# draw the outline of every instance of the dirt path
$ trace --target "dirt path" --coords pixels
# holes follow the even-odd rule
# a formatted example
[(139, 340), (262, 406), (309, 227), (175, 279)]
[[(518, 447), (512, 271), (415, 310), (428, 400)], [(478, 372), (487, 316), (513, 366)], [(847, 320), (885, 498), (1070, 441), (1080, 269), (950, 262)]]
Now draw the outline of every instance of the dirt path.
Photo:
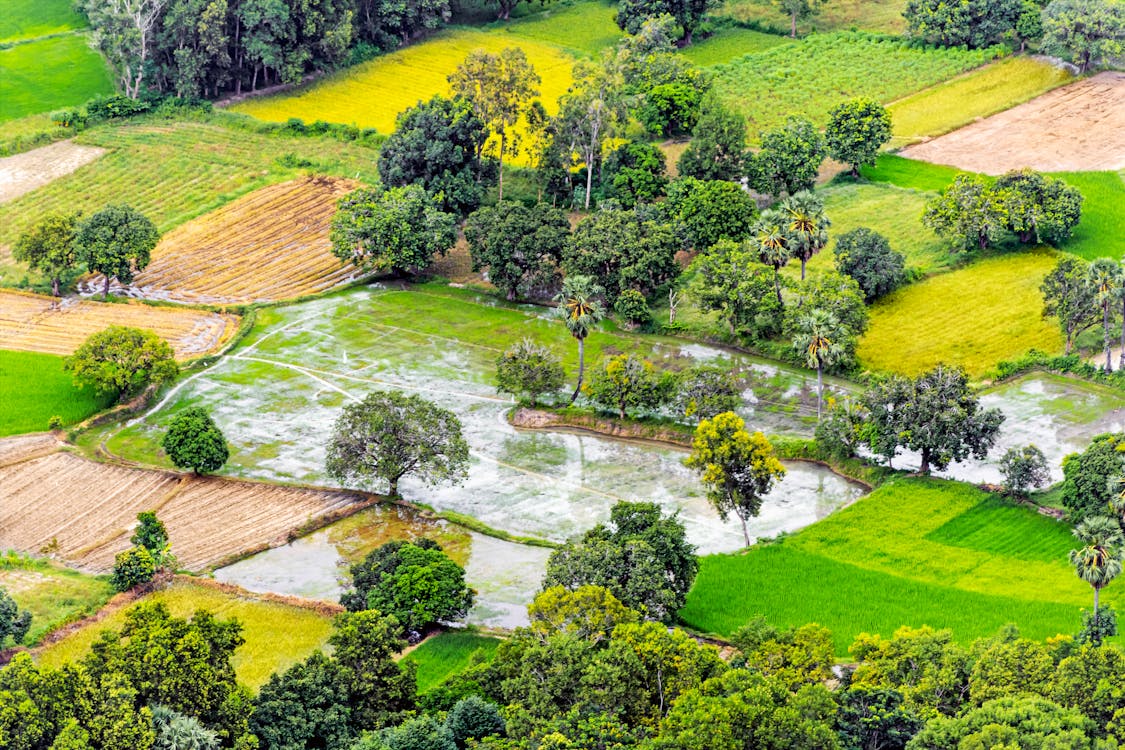
[(1125, 169), (1125, 72), (1106, 72), (1051, 91), (1031, 101), (924, 143), (904, 149), (901, 154), (906, 157), (994, 175), (1025, 167), (1043, 171), (1097, 171)]
[(7, 202), (72, 172), (100, 157), (107, 150), (96, 147), (78, 145), (68, 140), (0, 159), (0, 203)]

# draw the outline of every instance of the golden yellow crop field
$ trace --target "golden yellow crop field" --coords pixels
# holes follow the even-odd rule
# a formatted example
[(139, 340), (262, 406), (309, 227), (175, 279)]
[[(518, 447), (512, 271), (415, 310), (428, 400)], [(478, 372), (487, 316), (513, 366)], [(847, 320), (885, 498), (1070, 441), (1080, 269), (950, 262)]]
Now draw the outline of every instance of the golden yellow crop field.
[(146, 298), (202, 304), (241, 304), (282, 300), (325, 291), (357, 277), (361, 272), (350, 263), (344, 264), (331, 253), (330, 226), (338, 198), (359, 186), (355, 181), (324, 177), (309, 177), (261, 188), (225, 206), (186, 223), (165, 236), (154, 251), (151, 263), (134, 281), (130, 292)]
[(540, 99), (550, 113), (556, 111), (558, 99), (572, 82), (571, 71), (574, 59), (561, 48), (550, 44), (472, 29), (455, 29), (436, 34), (424, 41), (340, 72), (294, 92), (242, 101), (229, 109), (269, 121), (283, 122), (290, 118), (300, 118), (307, 122), (318, 120), (374, 128), (383, 133), (393, 132), (398, 112), (438, 94), (448, 95), (450, 90), (447, 78), (472, 50), (481, 49), (496, 53), (507, 47), (521, 47), (541, 78)]

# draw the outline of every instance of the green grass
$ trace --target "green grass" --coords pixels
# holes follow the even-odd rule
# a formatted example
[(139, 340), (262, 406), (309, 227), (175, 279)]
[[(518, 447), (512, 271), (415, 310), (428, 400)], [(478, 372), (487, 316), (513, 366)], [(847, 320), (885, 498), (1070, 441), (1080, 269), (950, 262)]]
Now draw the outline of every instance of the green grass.
[(1010, 57), (996, 62), (962, 76), (914, 94), (891, 104), (888, 108), (892, 116), (895, 145), (904, 145), (926, 137), (944, 134), (974, 121), (1008, 109), (1073, 80), (1073, 76), (1064, 69), (1030, 57)]
[[(824, 4), (818, 14), (798, 22), (798, 34), (805, 34), (811, 31), (823, 32), (854, 29), (900, 35), (906, 28), (901, 12), (905, 6), (904, 0), (835, 0)], [(717, 14), (760, 25), (764, 29), (786, 34), (790, 33), (790, 18), (780, 10), (774, 0), (728, 0), (718, 9)]]
[(86, 20), (74, 10), (71, 0), (4, 0), (3, 11), (0, 15), (0, 43), (8, 42), (18, 39), (28, 39), (87, 26)]
[(106, 64), (97, 52), (90, 48), (87, 37), (82, 34), (68, 34), (20, 44), (0, 51), (0, 122), (64, 107), (81, 104), (97, 95), (113, 93), (113, 85)]
[(602, 50), (614, 46), (624, 35), (615, 22), (616, 3), (607, 3), (600, 0), (584, 1), (564, 1), (551, 3), (541, 10), (525, 17), (507, 22), (496, 22), (489, 25), (487, 29), (499, 36), (510, 36), (514, 42), (523, 40), (556, 45), (581, 56), (594, 57)]
[(34, 645), (45, 635), (62, 625), (81, 617), (91, 614), (101, 607), (114, 593), (106, 576), (91, 576), (42, 560), (9, 552), (0, 555), (0, 587), (10, 594), (20, 608), (29, 611), (32, 616), (31, 628), (24, 642), (25, 645)]
[(738, 27), (720, 28), (710, 37), (697, 41), (690, 46), (683, 49), (681, 53), (697, 65), (704, 66), (718, 65), (746, 55), (761, 52), (785, 44), (791, 40), (781, 36)]
[(862, 167), (860, 171), (862, 176), (870, 182), (895, 184), (900, 187), (933, 192), (944, 190), (952, 181), (956, 175), (965, 172), (954, 167), (910, 159), (892, 154), (879, 154), (875, 167)]
[(716, 89), (730, 107), (747, 117), (751, 137), (782, 122), (789, 114), (802, 114), (822, 127), (832, 107), (850, 98), (864, 96), (886, 103), (953, 77), (987, 62), (993, 53), (985, 50), (927, 49), (909, 46), (900, 40), (862, 33), (836, 33), (812, 36), (798, 42), (775, 47), (714, 68)]
[(1082, 217), (1071, 239), (1060, 248), (1089, 260), (1107, 256), (1118, 259), (1125, 258), (1125, 232), (1121, 231), (1125, 223), (1125, 174), (1117, 172), (1080, 172), (1053, 174), (1080, 190), (1083, 196)]
[(64, 425), (73, 424), (112, 404), (112, 397), (99, 397), (90, 390), (75, 388), (71, 375), (63, 370), (64, 357), (48, 354), (0, 350), (0, 402), (5, 406), (0, 412), (0, 437), (21, 433), (45, 431), (52, 416), (61, 416)]
[[(246, 642), (236, 651), (233, 661), (238, 680), (256, 691), (274, 671), (282, 671), (325, 646), (332, 629), (330, 618), (310, 610), (272, 602), (243, 598), (211, 588), (180, 582), (148, 596), (146, 600), (163, 602), (174, 616), (189, 617), (198, 609), (207, 609), (222, 619), (236, 618), (243, 626), (242, 634)], [(40, 663), (54, 667), (82, 658), (103, 631), (122, 627), (127, 609), (120, 609), (95, 624), (79, 630), (47, 648), (39, 656)]]
[(472, 632), (454, 631), (445, 631), (426, 640), (404, 657), (405, 661), (412, 662), (417, 665), (418, 693), (425, 693), (439, 685), (451, 676), (468, 666), (470, 658), (479, 648), (490, 660), (500, 642), (499, 639)]
[[(839, 656), (861, 631), (889, 636), (900, 625), (950, 627), (960, 643), (991, 634), (1004, 623), (1015, 622), (1026, 636), (1040, 639), (1077, 630), (1080, 608), (1089, 606), (1090, 592), (1065, 560), (1073, 544), (1066, 526), (1025, 508), (1008, 506), (972, 486), (939, 480), (899, 479), (886, 484), (853, 505), (773, 545), (753, 548), (744, 554), (706, 556), (680, 619), (695, 629), (727, 635), (759, 613), (781, 627), (816, 621), (832, 630)], [(1122, 595), (1111, 587), (1103, 593), (1103, 599), (1120, 601)]]
[[(376, 151), (368, 147), (329, 138), (267, 135), (224, 125), (225, 116), (217, 116), (206, 122), (157, 120), (100, 126), (80, 134), (76, 142), (108, 148), (110, 152), (73, 173), (0, 206), (0, 245), (10, 244), (46, 213), (79, 210), (91, 213), (110, 203), (128, 203), (151, 218), (162, 233), (264, 185), (295, 178), (309, 171), (371, 181), (375, 180)], [(26, 268), (0, 253), (0, 284), (13, 284), (28, 275)], [(280, 159), (289, 153), (312, 164), (307, 168), (288, 167)]]
[(898, 290), (876, 302), (870, 309), (870, 324), (856, 353), (863, 368), (914, 375), (941, 363), (959, 365), (978, 378), (1000, 361), (1014, 358), (1032, 348), (1050, 352), (1062, 350), (1063, 340), (1054, 322), (1041, 317), (1042, 300), (1039, 288), (1043, 278), (1057, 263), (1058, 254), (1047, 250), (1021, 250), (980, 260), (962, 269), (937, 275)]

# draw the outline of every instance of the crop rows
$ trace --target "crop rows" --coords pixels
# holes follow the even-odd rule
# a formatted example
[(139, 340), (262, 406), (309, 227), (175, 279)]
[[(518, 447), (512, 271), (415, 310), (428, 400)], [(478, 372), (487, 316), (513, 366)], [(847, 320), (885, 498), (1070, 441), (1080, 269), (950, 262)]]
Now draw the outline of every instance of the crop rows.
[(238, 316), (177, 308), (160, 308), (137, 304), (109, 304), (72, 298), (57, 298), (14, 292), (0, 292), (0, 339), (6, 349), (67, 355), (73, 353), (88, 336), (114, 324), (151, 330), (170, 343), (180, 360), (208, 353), (219, 348), (234, 335), (238, 325)]
[[(359, 272), (352, 264), (342, 264), (331, 252), (329, 228), (338, 198), (357, 186), (355, 182), (322, 178), (308, 178), (265, 187), (184, 225), (165, 236), (155, 250), (152, 262), (123, 293), (134, 296), (194, 303), (230, 304), (280, 300), (320, 292), (355, 278)], [(92, 281), (91, 288), (98, 288), (99, 280)]]

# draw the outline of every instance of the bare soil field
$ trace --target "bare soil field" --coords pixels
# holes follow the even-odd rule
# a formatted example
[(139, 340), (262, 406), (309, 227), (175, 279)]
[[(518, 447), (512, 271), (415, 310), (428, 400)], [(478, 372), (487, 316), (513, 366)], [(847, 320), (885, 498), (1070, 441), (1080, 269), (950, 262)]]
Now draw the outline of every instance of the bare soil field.
[(904, 149), (901, 154), (906, 157), (994, 175), (1025, 167), (1043, 171), (1097, 171), (1125, 169), (1125, 72), (1106, 72), (1051, 91), (1031, 101), (924, 143)]
[(0, 291), (0, 348), (65, 355), (73, 353), (88, 336), (111, 325), (122, 325), (152, 330), (171, 344), (179, 360), (203, 355), (218, 349), (232, 337), (238, 329), (239, 317), (235, 315), (139, 304), (109, 304), (77, 298), (57, 298), (20, 292)]
[(70, 453), (60, 452), (0, 467), (0, 547), (26, 552), (54, 554), (90, 572), (109, 572), (116, 553), (128, 548), (136, 516), (140, 511), (155, 510), (168, 529), (173, 550), (183, 568), (199, 572), (246, 553), (282, 544), (307, 525), (349, 514), (374, 501), (361, 493), (323, 491), (133, 468), (95, 462)]
[(50, 454), (58, 450), (60, 443), (51, 433), (38, 433), (27, 435), (21, 435), (0, 439), (0, 468), (31, 459)]
[(79, 145), (69, 141), (62, 141), (40, 148), (0, 159), (0, 203), (12, 200), (30, 191), (47, 184), (56, 179), (75, 171), (82, 166), (95, 160), (107, 152), (103, 148)]
[[(284, 300), (324, 291), (356, 278), (361, 272), (351, 264), (343, 264), (331, 252), (330, 225), (338, 198), (359, 186), (354, 181), (322, 177), (312, 177), (264, 187), (230, 204), (179, 227), (165, 236), (154, 251), (151, 263), (129, 287), (111, 286), (120, 295), (201, 304), (238, 304)], [(98, 277), (82, 286), (88, 291), (101, 290), (104, 279)]]

